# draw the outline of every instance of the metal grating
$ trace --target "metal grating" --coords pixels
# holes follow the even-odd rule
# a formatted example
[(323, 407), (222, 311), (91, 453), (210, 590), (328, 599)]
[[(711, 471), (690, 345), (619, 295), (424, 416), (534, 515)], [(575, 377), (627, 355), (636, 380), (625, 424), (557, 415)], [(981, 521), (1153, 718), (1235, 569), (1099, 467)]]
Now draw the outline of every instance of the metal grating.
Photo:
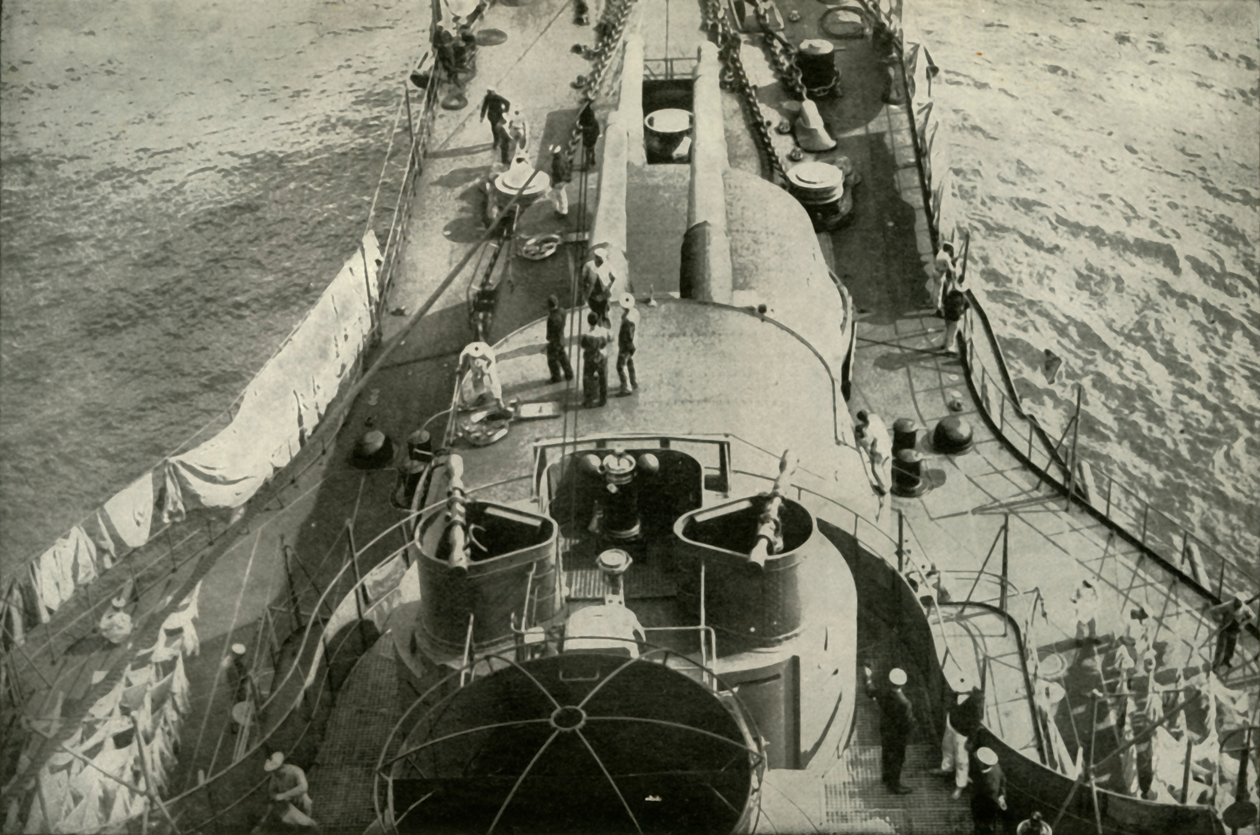
[(380, 641), (358, 661), (353, 674), (335, 696), (336, 700), (315, 765), (309, 774), (310, 794), (314, 803), (313, 816), (324, 832), (359, 831), (374, 819), (372, 788), (375, 765), (400, 710), (397, 662), (391, 657), (393, 644), (388, 640)]
[[(676, 585), (670, 573), (653, 563), (634, 563), (625, 576), (625, 599), (672, 598), (677, 594)], [(571, 600), (599, 600), (603, 598), (605, 586), (601, 571), (593, 568), (579, 568), (564, 570), (564, 577), (567, 589), (567, 598)]]
[(906, 690), (913, 703), (918, 723), (912, 744), (907, 748), (901, 781), (915, 790), (909, 795), (895, 795), (882, 786), (877, 709), (872, 700), (860, 695), (857, 707), (856, 726), (849, 746), (823, 783), (824, 831), (840, 833), (896, 833), (900, 835), (962, 833), (972, 832), (967, 794), (957, 801), (951, 799), (952, 782), (936, 774), (940, 761), (939, 741), (929, 721), (929, 708), (919, 672), (904, 660), (910, 657), (895, 635), (875, 620), (859, 617), (859, 656), (870, 661), (877, 675), (897, 665), (905, 666), (912, 680)]

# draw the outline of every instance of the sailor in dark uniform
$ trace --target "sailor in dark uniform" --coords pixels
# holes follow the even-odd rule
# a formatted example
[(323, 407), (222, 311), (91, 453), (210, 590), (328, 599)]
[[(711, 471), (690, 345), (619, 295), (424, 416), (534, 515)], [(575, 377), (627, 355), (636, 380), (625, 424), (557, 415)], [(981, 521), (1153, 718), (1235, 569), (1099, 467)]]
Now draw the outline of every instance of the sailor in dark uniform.
[(595, 148), (601, 132), (601, 128), (593, 109), (592, 103), (588, 100), (579, 113), (578, 122), (584, 149), (584, 168), (589, 170), (594, 166), (596, 158)]
[[(480, 116), (481, 120), (489, 119), (492, 134), (492, 138), (497, 148), (500, 142), (500, 126), (506, 126), (506, 114), (511, 106), (509, 100), (497, 93), (494, 88), (488, 88), (482, 101)], [(502, 135), (507, 135), (505, 130)]]
[(996, 835), (1002, 831), (1003, 815), (1007, 807), (1005, 795), (1005, 778), (995, 752), (986, 746), (976, 750), (971, 779), (973, 787), (971, 801), (971, 809), (975, 835)]
[(593, 310), (587, 314), (588, 331), (580, 340), (583, 351), (583, 373), (584, 405), (588, 407), (605, 406), (607, 398), (607, 353), (612, 334)]
[(621, 386), (619, 396), (633, 395), (638, 386), (634, 357), (637, 346), (636, 336), (639, 314), (635, 307), (634, 297), (628, 293), (622, 295), (619, 304), (623, 312), (618, 335), (618, 355), (616, 365)]
[(551, 382), (559, 382), (563, 373), (563, 380), (572, 380), (574, 375), (568, 356), (567, 347), (565, 343), (565, 330), (567, 314), (560, 306), (556, 296), (552, 295), (548, 297), (549, 310), (546, 328), (546, 353)]
[(607, 259), (607, 253), (603, 246), (598, 246), (592, 251), (591, 259), (584, 264), (582, 271), (582, 278), (589, 308), (597, 315), (601, 323), (607, 321), (611, 291), (614, 282), (611, 266)]
[(890, 671), (887, 686), (877, 687), (873, 682), (870, 667), (864, 667), (867, 694), (876, 701), (880, 709), (881, 774), (882, 780), (889, 790), (897, 794), (909, 794), (913, 789), (901, 783), (901, 773), (905, 758), (905, 749), (915, 725), (912, 705), (902, 689), (907, 681), (907, 674), (898, 667)]

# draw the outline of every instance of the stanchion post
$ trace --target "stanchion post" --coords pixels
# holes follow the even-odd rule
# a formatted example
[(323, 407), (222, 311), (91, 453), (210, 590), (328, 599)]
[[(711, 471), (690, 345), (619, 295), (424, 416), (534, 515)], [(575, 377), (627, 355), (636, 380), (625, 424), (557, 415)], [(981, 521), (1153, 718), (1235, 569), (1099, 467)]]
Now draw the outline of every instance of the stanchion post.
[(355, 584), (353, 593), (356, 607), (357, 621), (357, 629), (364, 649), (366, 649), (368, 637), (365, 632), (366, 625), (364, 619), (362, 576), (359, 561), (358, 550), (355, 543), (352, 519), (346, 519), (346, 527), (348, 546), (355, 580)]
[(904, 573), (904, 558), (905, 554), (904, 545), (904, 512), (898, 508), (898, 543), (897, 547), (898, 569), (898, 573)]
[(1076, 395), (1075, 410), (1072, 420), (1072, 442), (1067, 462), (1068, 466), (1067, 477), (1067, 495), (1065, 507), (1065, 511), (1070, 513), (1072, 505), (1072, 495), (1075, 488), (1075, 473), (1077, 465), (1078, 444), (1083, 386), (1079, 381), (1076, 385)]
[(404, 79), (404, 94), (407, 117), (409, 137), (409, 161), (415, 148), (415, 131), (410, 96), (410, 82)]
[(1002, 580), (1000, 593), (1001, 609), (1005, 614), (1007, 610), (1008, 597), (1009, 551), (1009, 536), (1010, 516), (1009, 513), (1004, 515), (1004, 520), (1002, 532), (1003, 541), (1002, 548), (1002, 566), (1001, 570)]

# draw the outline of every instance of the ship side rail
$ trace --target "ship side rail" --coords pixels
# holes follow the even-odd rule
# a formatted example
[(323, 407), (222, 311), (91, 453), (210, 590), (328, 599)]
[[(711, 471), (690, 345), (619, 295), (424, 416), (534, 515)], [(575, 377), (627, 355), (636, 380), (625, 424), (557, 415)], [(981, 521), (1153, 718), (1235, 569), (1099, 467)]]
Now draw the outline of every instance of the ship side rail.
[[(373, 599), (370, 587), (384, 575), (407, 565), (405, 542), (364, 573), (358, 559), (384, 540), (440, 506), (441, 502), (408, 513), (361, 547), (352, 547), (345, 532), (329, 548), (324, 558), (342, 555), (342, 547), (350, 547), (343, 565), (322, 588), (304, 616), (300, 605), (292, 634), (301, 634), (296, 646), (287, 653), (262, 654), (262, 661), (271, 666), (272, 676), (284, 669), (253, 713), (264, 718), (243, 748), (233, 752), (233, 760), (216, 771), (218, 744), (206, 775), (164, 801), (184, 828), (199, 830), (214, 826), (232, 810), (251, 798), (266, 806), (266, 778), (251, 779), (251, 775), (260, 774), (262, 761), (271, 750), (292, 751), (302, 744), (315, 727), (326, 698), (334, 696), (340, 685), (333, 671), (343, 661), (348, 663), (342, 681), (367, 647), (359, 632), (369, 622), (379, 629), (398, 602), (393, 589)], [(199, 804), (206, 817), (184, 827), (188, 816), (195, 814)], [(280, 635), (271, 635), (270, 642), (277, 649), (287, 643)], [(255, 666), (252, 674), (262, 678), (267, 671)]]
[[(1259, 591), (1253, 570), (1222, 553), (1105, 469), (1088, 464), (1089, 455), (1088, 442), (1078, 440), (1075, 455), (1061, 453), (1062, 439), (1055, 441), (1035, 417), (1025, 409), (1019, 399), (986, 312), (975, 291), (967, 291), (972, 303), (968, 312), (967, 369), (978, 402), (1007, 445), (1043, 478), (1063, 493), (1072, 492), (1074, 501), (1086, 506), (1129, 537), (1135, 545), (1151, 553), (1220, 602), (1237, 593), (1248, 599)], [(988, 351), (978, 350), (975, 336), (983, 335)]]
[[(896, 570), (898, 576), (909, 592), (917, 597), (919, 590), (909, 585), (908, 579), (913, 573), (926, 578), (929, 569), (920, 556), (928, 553), (902, 514), (898, 513), (898, 537), (894, 537), (876, 524), (834, 498), (818, 490), (795, 484), (796, 499), (807, 506), (811, 503), (820, 504), (830, 513), (839, 512), (841, 517), (828, 520), (851, 536), (857, 545)], [(1004, 606), (1011, 596), (1003, 594), (1004, 608), (992, 607), (1005, 624), (1016, 628), (1024, 675), (1027, 682), (1027, 694), (1037, 750), (1042, 762), (1046, 762), (1047, 747), (1042, 728), (1036, 718), (1038, 714), (1035, 696), (1034, 678), (1029, 675), (1028, 656), (1036, 657), (1035, 647), (1021, 629), (1029, 624), (1027, 618), (1022, 625)], [(923, 613), (934, 641), (940, 649), (938, 663), (942, 668), (952, 659), (961, 658), (947, 634), (939, 606), (931, 606)], [(736, 469), (738, 475), (772, 484), (774, 479), (762, 474)], [(1009, 582), (997, 576), (999, 581), (1009, 586)]]
[[(1079, 411), (1057, 442), (1022, 403), (1007, 360), (975, 282), (966, 282), (969, 304), (963, 328), (963, 372), (982, 416), (1013, 454), (1066, 496), (1066, 509), (1075, 501), (1126, 539), (1156, 559), (1205, 598), (1217, 603), (1236, 594), (1253, 601), (1260, 591), (1255, 564), (1224, 554), (1116, 477), (1088, 463), (1084, 444), (1075, 436), (1065, 455), (1063, 449), (1069, 430), (1079, 428)], [(880, 0), (862, 0), (868, 14), (884, 23), (893, 34), (899, 69), (898, 81), (905, 103), (903, 115), (913, 138), (916, 165), (932, 246), (965, 226), (957, 215), (948, 186), (947, 175), (932, 177), (932, 148), (925, 135), (930, 122), (941, 123), (940, 108), (915, 109), (922, 100), (932, 101), (931, 82), (933, 68), (921, 44), (909, 43), (897, 9)], [(970, 232), (964, 231), (959, 274), (965, 282), (971, 241)], [(1254, 621), (1248, 628), (1259, 639), (1260, 631)], [(926, 83), (915, 82), (924, 73)]]
[[(259, 700), (251, 714), (259, 719), (237, 729), (248, 741), (223, 747), (232, 719), (226, 719), (216, 738), (206, 750), (209, 762), (199, 761), (201, 737), (193, 750), (184, 750), (172, 775), (172, 784), (184, 776), (184, 789), (162, 799), (176, 822), (174, 830), (214, 827), (234, 809), (252, 798), (266, 806), (266, 777), (259, 777), (263, 760), (273, 750), (293, 751), (312, 733), (326, 698), (335, 694), (339, 686), (332, 670), (343, 662), (350, 669), (365, 649), (360, 630), (371, 621), (379, 628), (399, 601), (394, 587), (373, 599), (370, 587), (381, 584), (381, 577), (407, 564), (405, 541), (365, 572), (359, 558), (443, 503), (439, 502), (408, 513), (360, 548), (352, 546), (346, 527), (323, 555), (324, 561), (346, 555), (342, 565), (326, 582), (316, 586), (308, 574), (299, 590), (297, 577), (289, 575), (290, 587), (277, 594), (277, 600), (293, 601), (292, 628), (287, 637), (281, 633), (280, 619), (271, 615), (272, 606), (262, 614), (254, 640), (256, 652), (249, 674), (254, 682), (271, 680), (265, 697), (255, 688)], [(523, 481), (528, 477), (520, 476), (472, 489), (470, 495), (500, 487), (506, 481)], [(232, 689), (234, 685), (220, 673), (212, 687)], [(220, 766), (220, 751), (230, 751), (231, 761)], [(150, 814), (147, 810), (136, 814), (133, 821)], [(313, 600), (303, 601), (308, 592), (316, 592)]]
[[(401, 264), (419, 180), (435, 114), (439, 84), (434, 74), (419, 101), (413, 106), (410, 84), (404, 80), (404, 95), (400, 97), (389, 133), (389, 141), (365, 226), (364, 237), (378, 229), (380, 218), (377, 212), (383, 190), (397, 178), (399, 184), (376, 275), (376, 286), (367, 288), (369, 298), (374, 295), (377, 300), (371, 315), (371, 330), (362, 350), (356, 352), (352, 370), (342, 379), (356, 381), (366, 371), (364, 354), (381, 339), (382, 316), (395, 275)], [(78, 584), (72, 595), (63, 599), (57, 608), (87, 593), (89, 610), (98, 612), (111, 593), (105, 592), (93, 602), (89, 591), (94, 583), (162, 537), (167, 559), (175, 562), (174, 550), (199, 534), (184, 533), (190, 527), (181, 521), (161, 522), (149, 531), (145, 543), (132, 549), (119, 542), (120, 550), (112, 556), (113, 567), (102, 568), (94, 579)], [(164, 462), (193, 448), (195, 443), (229, 427), (253, 380), (220, 412), (182, 440), (139, 478), (161, 473)], [(20, 640), (9, 627), (9, 608), (14, 605), (13, 591), (19, 582), (29, 582), (23, 576), (50, 551), (46, 549), (25, 557), (4, 590), (4, 597), (0, 601), (0, 623), (4, 624), (4, 642), (13, 646)], [(97, 518), (107, 513), (103, 503), (68, 528), (68, 535), (89, 529)], [(281, 353), (307, 321), (304, 316), (260, 367), (264, 369)], [(216, 538), (214, 512), (199, 513), (205, 526), (204, 548), (213, 544)], [(400, 174), (394, 152), (405, 135), (408, 150)], [(344, 407), (339, 410), (334, 399), (320, 424), (320, 429)], [(364, 246), (357, 247), (366, 274), (372, 273)], [(432, 60), (427, 54), (420, 60), (421, 68), (428, 67)], [(405, 134), (399, 130), (404, 113), (407, 121)], [(33, 632), (50, 625), (46, 621), (29, 631)], [(431, 74), (440, 73), (440, 67), (430, 67)], [(142, 572), (161, 559), (156, 557)], [(74, 616), (76, 624), (84, 613)], [(231, 525), (225, 522), (219, 532)], [(179, 535), (180, 543), (170, 541)], [(161, 516), (155, 512), (155, 523)]]

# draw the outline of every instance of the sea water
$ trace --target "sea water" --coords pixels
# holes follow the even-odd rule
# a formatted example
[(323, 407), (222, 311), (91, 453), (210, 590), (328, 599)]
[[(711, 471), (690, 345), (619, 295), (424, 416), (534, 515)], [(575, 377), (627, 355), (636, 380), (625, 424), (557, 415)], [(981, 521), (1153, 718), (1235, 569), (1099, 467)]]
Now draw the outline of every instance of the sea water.
[(428, 30), (428, 7), (412, 0), (378, 0), (372, 3), (307, 0), (212, 0), (196, 3), (135, 0), (8, 0), (0, 31), (0, 572), (40, 549), (226, 409), (332, 279), (362, 236), (410, 63), (422, 54)]
[[(937, 0), (916, 15), (940, 73), (936, 82), (951, 164), (952, 194), (973, 235), (968, 275), (980, 286), (1024, 402), (1053, 430), (1065, 428), (1074, 406), (1074, 383), (1084, 386), (1079, 456), (1183, 524), (1260, 570), (1260, 418), (1260, 6), (1250, 1), (1145, 0), (1141, 2)], [(1040, 369), (1046, 347), (1065, 359), (1065, 372), (1059, 385), (1049, 386)]]
[[(362, 234), (405, 70), (420, 51), (428, 20), (415, 2), (218, 2), (176, 4), (130, 0), (10, 0), (3, 5), (0, 90), (0, 570), (37, 551), (225, 408), (313, 302)], [(1071, 388), (1046, 386), (1036, 371), (1043, 348), (1065, 357), (1068, 377), (1085, 385), (1082, 454), (1209, 538), (1243, 554), (1256, 554), (1260, 328), (1256, 249), (1260, 234), (1257, 68), (1260, 8), (1250, 2), (1089, 3), (1072, 0), (935, 0), (926, 32), (951, 117), (952, 189), (974, 234), (969, 273), (984, 291), (1025, 401), (1051, 426), (1062, 426), (1070, 409)]]

